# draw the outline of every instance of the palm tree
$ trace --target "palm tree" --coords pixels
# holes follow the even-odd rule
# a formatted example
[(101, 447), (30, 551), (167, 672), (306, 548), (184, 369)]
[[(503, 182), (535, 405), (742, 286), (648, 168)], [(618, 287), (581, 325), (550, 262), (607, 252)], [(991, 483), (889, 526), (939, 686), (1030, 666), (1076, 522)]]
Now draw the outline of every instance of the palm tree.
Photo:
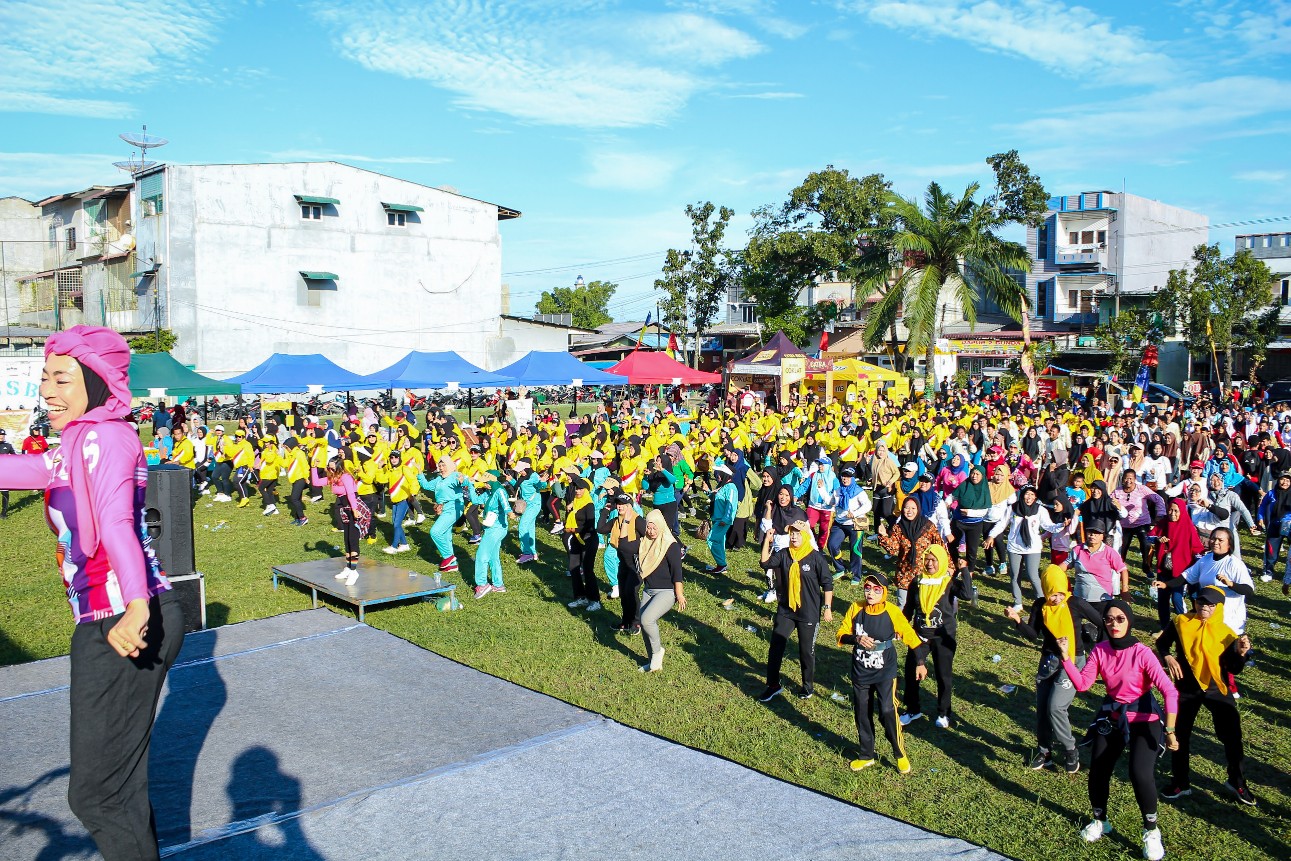
[(892, 229), (872, 232), (872, 253), (858, 283), (858, 294), (882, 293), (882, 297), (868, 316), (865, 332), (866, 344), (880, 343), (886, 330), (900, 317), (908, 328), (907, 354), (925, 353), (925, 397), (931, 400), (935, 391), (934, 359), (939, 309), (945, 297), (962, 308), (965, 320), (975, 326), (977, 302), (981, 294), (994, 301), (1007, 315), (1024, 322), (1024, 335), (1029, 336), (1029, 297), (1007, 270), (1028, 270), (1030, 258), (1022, 245), (1001, 239), (993, 232), (999, 218), (990, 204), (973, 199), (980, 186), (971, 183), (957, 200), (933, 181), (927, 189), (923, 205), (891, 193), (886, 204), (895, 218)]

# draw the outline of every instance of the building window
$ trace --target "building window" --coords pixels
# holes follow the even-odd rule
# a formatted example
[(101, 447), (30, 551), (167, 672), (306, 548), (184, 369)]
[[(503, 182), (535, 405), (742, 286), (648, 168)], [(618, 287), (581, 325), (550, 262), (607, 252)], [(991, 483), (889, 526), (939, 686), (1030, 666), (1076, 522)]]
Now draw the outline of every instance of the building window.
[(1079, 231), (1069, 231), (1069, 245), (1075, 245), (1079, 244)]
[(318, 205), (301, 204), (301, 217), (305, 220), (321, 220), (322, 212), (322, 207)]
[(156, 216), (164, 213), (164, 173), (156, 173), (143, 177), (139, 182), (144, 216)]
[(1087, 245), (1094, 243), (1094, 231), (1088, 230), (1081, 233), (1081, 243)]
[(50, 248), (58, 248), (58, 227), (54, 225), (51, 225), (48, 230), (48, 243)]
[(1106, 230), (1098, 230), (1097, 233), (1097, 242), (1101, 247), (1106, 245)]
[(1036, 292), (1036, 306), (1037, 316), (1042, 319), (1046, 318), (1048, 314), (1047, 290), (1048, 282), (1042, 281), (1037, 283)]
[(752, 304), (743, 304), (740, 308), (740, 322), (747, 324), (752, 324), (757, 322), (756, 305)]
[(1046, 261), (1049, 259), (1049, 229), (1047, 224), (1043, 224), (1037, 230), (1037, 260)]
[(77, 248), (77, 242), (76, 229), (73, 227), (68, 227), (65, 232), (66, 242), (66, 250), (70, 252), (75, 252)]
[(406, 220), (407, 216), (405, 212), (387, 211), (388, 226), (406, 227)]
[(1291, 303), (1291, 279), (1282, 279), (1281, 284), (1281, 292), (1282, 304), (1285, 305)]

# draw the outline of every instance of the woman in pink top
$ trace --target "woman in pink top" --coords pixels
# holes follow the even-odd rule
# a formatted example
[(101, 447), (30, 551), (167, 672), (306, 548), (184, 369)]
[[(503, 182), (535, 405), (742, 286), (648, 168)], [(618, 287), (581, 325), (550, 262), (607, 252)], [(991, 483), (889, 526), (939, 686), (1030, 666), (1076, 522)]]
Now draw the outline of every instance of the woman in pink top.
[[(1094, 646), (1083, 669), (1064, 656), (1063, 668), (1078, 691), (1086, 691), (1101, 677), (1108, 693), (1091, 728), (1092, 750), (1088, 791), (1094, 820), (1080, 832), (1084, 840), (1093, 843), (1112, 831), (1106, 814), (1111, 775), (1122, 752), (1129, 747), (1129, 775), (1143, 820), (1142, 842), (1145, 859), (1157, 861), (1165, 856), (1157, 820), (1157, 792), (1153, 769), (1163, 744), (1170, 751), (1179, 748), (1174, 734), (1178, 705), (1178, 692), (1154, 652), (1131, 635), (1133, 615), (1130, 605), (1119, 598), (1107, 601), (1102, 615), (1109, 639)], [(1151, 690), (1155, 687), (1165, 698), (1165, 717), (1163, 726), (1160, 709)], [(1061, 653), (1068, 655), (1066, 637), (1059, 640)]]
[(359, 541), (361, 536), (367, 533), (371, 523), (371, 510), (357, 494), (357, 482), (348, 470), (345, 459), (339, 455), (328, 461), (326, 474), (330, 488), (337, 500), (339, 518), (344, 534), (344, 547), (346, 566), (336, 575), (336, 579), (342, 580), (347, 587), (354, 585), (358, 578)]
[(0, 457), (0, 488), (43, 490), (47, 522), (57, 537), (56, 557), (76, 623), (70, 646), (70, 767), (68, 801), (106, 859), (158, 859), (158, 846), (148, 790), (148, 762), (153, 721), (160, 691), (184, 638), (183, 612), (151, 549), (143, 521), (147, 468), (137, 431), (130, 423), (129, 349), (122, 336), (109, 329), (77, 325), (47, 338), (40, 393), (48, 409), (51, 427), (62, 434), (59, 445), (48, 452)]

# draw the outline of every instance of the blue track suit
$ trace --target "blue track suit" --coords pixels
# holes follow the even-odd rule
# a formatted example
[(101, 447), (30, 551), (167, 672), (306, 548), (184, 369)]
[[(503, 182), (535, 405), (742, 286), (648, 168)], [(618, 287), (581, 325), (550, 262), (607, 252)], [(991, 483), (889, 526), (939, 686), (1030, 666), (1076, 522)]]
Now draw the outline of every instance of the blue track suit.
[(536, 525), (542, 509), (542, 493), (550, 488), (535, 472), (518, 484), (519, 497), (526, 503), (525, 512), (520, 515), (518, 523), (518, 535), (521, 555), (537, 555)]
[(738, 492), (734, 484), (728, 481), (719, 488), (714, 499), (712, 525), (708, 540), (708, 546), (713, 557), (715, 566), (721, 568), (727, 565), (725, 542), (727, 534), (734, 521), (738, 503)]
[(452, 530), (464, 511), (464, 495), (470, 491), (462, 475), (455, 472), (446, 477), (436, 476), (428, 480), (423, 473), (417, 477), (422, 488), (433, 495), (435, 502), (442, 505), (442, 509), (432, 525), (430, 535), (443, 561), (455, 556), (452, 540)]
[(483, 586), (487, 582), (496, 587), (503, 587), (502, 568), (500, 558), (500, 548), (508, 531), (510, 508), (505, 488), (500, 486), (494, 489), (477, 493), (472, 490), (472, 501), (481, 507), (481, 519), (486, 522), (492, 514), (496, 518), (492, 526), (485, 526), (477, 551), (475, 563), (475, 586)]

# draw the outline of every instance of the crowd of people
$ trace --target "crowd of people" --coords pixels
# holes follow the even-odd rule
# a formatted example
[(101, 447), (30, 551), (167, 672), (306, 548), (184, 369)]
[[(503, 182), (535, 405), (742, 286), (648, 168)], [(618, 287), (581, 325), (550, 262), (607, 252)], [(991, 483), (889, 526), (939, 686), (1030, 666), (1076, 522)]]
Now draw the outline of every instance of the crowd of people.
[[(921, 689), (931, 663), (936, 691), (928, 715), (941, 730), (951, 728), (958, 613), (981, 612), (977, 582), (997, 577), (1013, 597), (1004, 614), (1041, 650), (1036, 675), (1036, 749), (1030, 767), (1081, 771), (1080, 745), (1088, 744), (1091, 823), (1080, 834), (1090, 842), (1108, 833), (1107, 801), (1114, 765), (1125, 754), (1143, 822), (1144, 857), (1163, 857), (1156, 801), (1190, 795), (1190, 740), (1201, 706), (1210, 711), (1228, 763), (1229, 788), (1241, 803), (1256, 804), (1245, 779), (1237, 677), (1251, 652), (1245, 609), (1256, 583), (1241, 558), (1239, 529), (1264, 538), (1262, 574), (1291, 592), (1291, 564), (1283, 559), (1291, 531), (1291, 410), (1200, 402), (1114, 411), (1094, 396), (1062, 401), (947, 389), (928, 402), (878, 399), (826, 404), (805, 395), (777, 410), (750, 396), (685, 412), (680, 402), (608, 400), (573, 424), (550, 412), (516, 428), (502, 412), (467, 427), (433, 405), (421, 416), (406, 407), (385, 415), (371, 405), (333, 422), (291, 412), (227, 428), (173, 413), (154, 441), (158, 459), (193, 468), (197, 488), (218, 502), (249, 506), (258, 497), (265, 516), (277, 515), (282, 495), (295, 525), (309, 523), (306, 507), (320, 504), (344, 539), (345, 564), (336, 577), (353, 586), (361, 547), (378, 543), (378, 521), (390, 520), (388, 555), (407, 553), (417, 541), (445, 573), (460, 567), (453, 534), (460, 529), (475, 548), (474, 598), (506, 593), (501, 559), (512, 531), (517, 565), (539, 561), (539, 527), (560, 537), (571, 608), (595, 614), (617, 601), (619, 633), (645, 636), (644, 672), (661, 672), (666, 648), (660, 622), (671, 610), (685, 611), (683, 510), (696, 518), (706, 574), (741, 582), (726, 553), (744, 546), (760, 548), (757, 593), (774, 608), (763, 702), (784, 694), (780, 671), (790, 638), (797, 635), (802, 699), (813, 696), (818, 627), (832, 624), (836, 587), (860, 587), (843, 610), (835, 641), (851, 653), (858, 771), (876, 765), (875, 722), (881, 725), (899, 772), (912, 771), (902, 729), (925, 717)], [(1068, 707), (1098, 679), (1107, 693), (1088, 732), (1073, 729)], [(1157, 755), (1171, 750), (1170, 786), (1158, 794), (1154, 773)], [(1133, 627), (1154, 627), (1155, 651), (1133, 635)]]

